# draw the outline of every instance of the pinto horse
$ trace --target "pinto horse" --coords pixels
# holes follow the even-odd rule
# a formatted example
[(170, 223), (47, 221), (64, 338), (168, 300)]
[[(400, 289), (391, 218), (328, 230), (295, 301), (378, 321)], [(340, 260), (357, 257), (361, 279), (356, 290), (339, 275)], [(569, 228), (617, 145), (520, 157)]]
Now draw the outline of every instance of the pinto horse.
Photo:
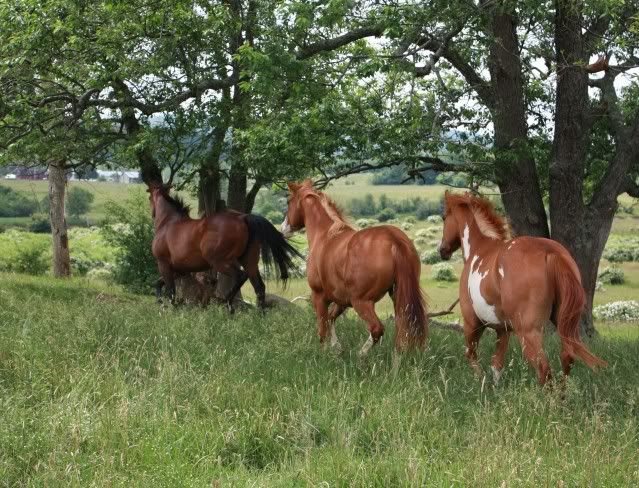
[(238, 279), (229, 293), (224, 299), (230, 308), (233, 299), (248, 278), (256, 293), (258, 305), (262, 310), (265, 306), (265, 286), (260, 274), (258, 264), (261, 252), (263, 262), (268, 267), (275, 263), (279, 271), (279, 278), (285, 282), (288, 278), (293, 256), (303, 257), (284, 238), (268, 220), (258, 215), (244, 214), (228, 209), (200, 219), (190, 219), (188, 208), (181, 199), (172, 197), (166, 186), (151, 186), (149, 190), (155, 233), (152, 245), (152, 251), (162, 278), (156, 287), (156, 294), (159, 301), (162, 287), (166, 285), (171, 301), (175, 299), (175, 278), (181, 274), (209, 270), (229, 275), (237, 275)]
[(281, 228), (284, 235), (289, 236), (295, 231), (306, 228), (309, 245), (307, 272), (312, 301), (317, 317), (317, 324), (320, 343), (324, 343), (329, 331), (331, 335), (331, 347), (342, 349), (336, 335), (334, 321), (351, 305), (368, 326), (369, 337), (359, 354), (365, 356), (384, 334), (384, 326), (375, 312), (375, 303), (388, 293), (394, 302), (396, 327), (395, 344), (398, 351), (417, 346), (424, 347), (427, 333), (426, 307), (419, 283), (420, 271), (420, 260), (411, 240), (399, 228), (384, 225), (357, 231), (348, 225), (336, 205), (324, 194), (313, 189), (311, 181), (306, 179), (302, 184), (288, 183), (290, 194), (287, 214)]
[(556, 324), (561, 342), (560, 358), (564, 374), (568, 375), (575, 359), (580, 359), (591, 368), (607, 365), (604, 361), (590, 353), (579, 337), (579, 323), (585, 300), (578, 267), (568, 251), (558, 242), (544, 238), (518, 237), (510, 240), (503, 219), (496, 214), (490, 202), (467, 193), (462, 195), (446, 192), (443, 237), (438, 247), (442, 259), (448, 260), (454, 251), (461, 247), (465, 263), (460, 281), (460, 305), (463, 317), (467, 357), (475, 371), (481, 372), (477, 358), (477, 345), (486, 326), (495, 329), (497, 336), (497, 348), (492, 360), (492, 370), (495, 383), (499, 381), (511, 332), (515, 332), (521, 343), (523, 355), (537, 371), (539, 383), (543, 385), (551, 376), (548, 360), (542, 348), (544, 323), (550, 318)]

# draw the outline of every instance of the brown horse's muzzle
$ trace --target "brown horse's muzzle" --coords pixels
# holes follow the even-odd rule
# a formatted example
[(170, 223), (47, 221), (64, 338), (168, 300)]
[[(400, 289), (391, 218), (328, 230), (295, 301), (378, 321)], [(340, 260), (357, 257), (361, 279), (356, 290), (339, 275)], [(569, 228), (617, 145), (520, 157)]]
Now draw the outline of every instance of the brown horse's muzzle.
[(444, 245), (440, 242), (437, 249), (439, 253), (442, 260), (446, 261), (450, 259), (452, 255), (452, 251), (451, 250), (448, 246)]

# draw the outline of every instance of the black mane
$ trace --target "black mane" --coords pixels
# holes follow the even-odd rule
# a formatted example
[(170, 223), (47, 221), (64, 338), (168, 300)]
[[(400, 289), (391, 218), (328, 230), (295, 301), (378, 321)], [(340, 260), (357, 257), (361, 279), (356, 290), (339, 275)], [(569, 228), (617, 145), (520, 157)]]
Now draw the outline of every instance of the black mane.
[(163, 191), (162, 194), (166, 201), (171, 204), (176, 211), (185, 217), (189, 217), (191, 209), (189, 205), (185, 203), (181, 196), (171, 196), (167, 191)]

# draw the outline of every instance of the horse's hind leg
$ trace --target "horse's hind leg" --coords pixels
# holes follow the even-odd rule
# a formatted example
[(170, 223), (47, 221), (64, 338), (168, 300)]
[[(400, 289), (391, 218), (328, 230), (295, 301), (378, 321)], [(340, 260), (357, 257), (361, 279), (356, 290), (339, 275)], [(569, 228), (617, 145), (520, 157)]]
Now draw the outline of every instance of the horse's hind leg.
[(258, 306), (261, 310), (265, 310), (266, 306), (265, 299), (265, 285), (261, 276), (258, 265), (259, 259), (259, 246), (252, 246), (240, 260), (241, 264), (245, 271), (255, 292)]
[(481, 376), (482, 370), (478, 360), (477, 349), (479, 341), (485, 329), (485, 327), (477, 320), (472, 322), (465, 321), (464, 332), (466, 348), (465, 355), (476, 374)]
[(377, 315), (374, 308), (375, 303), (371, 301), (353, 301), (352, 305), (358, 314), (367, 324), (369, 332), (369, 337), (368, 339), (361, 349), (359, 355), (362, 356), (367, 355), (373, 345), (377, 343), (384, 333), (384, 327)]
[(495, 353), (492, 358), (492, 364), (491, 369), (492, 369), (494, 385), (497, 386), (499, 382), (504, 364), (505, 356), (507, 351), (511, 332), (508, 330), (499, 330), (497, 333), (497, 344)]
[(159, 278), (156, 282), (155, 288), (156, 298), (157, 303), (160, 304), (162, 303), (162, 290), (165, 284), (165, 282), (163, 278)]
[(346, 306), (333, 303), (330, 307), (328, 311), (328, 318), (327, 318), (329, 330), (331, 337), (331, 346), (338, 354), (341, 350), (341, 345), (338, 339), (335, 328), (335, 321), (347, 308)]
[(236, 264), (229, 269), (226, 274), (230, 271), (232, 276), (236, 278), (233, 286), (230, 291), (226, 296), (224, 300), (229, 308), (229, 311), (233, 312), (233, 300), (237, 294), (248, 278), (247, 273), (242, 270), (239, 265)]
[(532, 330), (521, 335), (520, 339), (522, 347), (522, 352), (524, 356), (528, 361), (537, 371), (539, 384), (543, 387), (550, 378), (551, 380), (551, 372), (547, 358), (542, 348), (543, 336), (541, 329), (537, 330)]
[(266, 309), (265, 294), (265, 285), (258, 270), (255, 274), (248, 276), (251, 284), (256, 294), (257, 302), (258, 306), (262, 311)]

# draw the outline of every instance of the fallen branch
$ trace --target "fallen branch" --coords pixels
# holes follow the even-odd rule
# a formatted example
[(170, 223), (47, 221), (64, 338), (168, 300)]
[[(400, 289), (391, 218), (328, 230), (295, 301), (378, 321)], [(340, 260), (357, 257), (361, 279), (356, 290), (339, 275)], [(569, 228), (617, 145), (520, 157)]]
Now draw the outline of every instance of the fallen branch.
[(427, 313), (427, 317), (431, 318), (451, 314), (455, 306), (459, 303), (459, 299), (456, 299), (446, 310), (437, 312)]
[(429, 323), (429, 327), (447, 330), (450, 330), (458, 332), (463, 333), (463, 327), (457, 322), (446, 322), (435, 320), (431, 320)]

